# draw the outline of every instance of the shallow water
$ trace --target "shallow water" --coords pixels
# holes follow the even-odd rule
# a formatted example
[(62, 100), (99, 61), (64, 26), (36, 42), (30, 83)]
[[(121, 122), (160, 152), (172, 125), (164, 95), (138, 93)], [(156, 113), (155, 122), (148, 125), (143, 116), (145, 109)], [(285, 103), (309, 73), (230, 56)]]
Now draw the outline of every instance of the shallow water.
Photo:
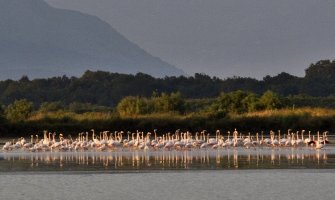
[(65, 199), (69, 200), (76, 199), (123, 199), (128, 200), (147, 199), (158, 199), (163, 200), (180, 199), (205, 200), (203, 199), (220, 200), (224, 199), (269, 200), (273, 199), (280, 200), (304, 200), (308, 199), (329, 200), (334, 199), (335, 193), (333, 185), (335, 179), (335, 175), (334, 171), (296, 170), (258, 170), (224, 171), (189, 171), (181, 173), (172, 172), (166, 173), (134, 173), (112, 174), (93, 174), (89, 173), (67, 174), (46, 173), (34, 175), (24, 173), (20, 173), (1, 175), (0, 184), (0, 199), (20, 199), (24, 200)]
[(230, 149), (208, 150), (174, 151), (122, 151), (100, 152), (48, 152), (40, 153), (20, 152), (0, 153), (0, 172), (37, 171), (88, 171), (93, 172), (97, 171), (108, 172), (117, 172), (163, 170), (214, 170), (237, 169), (335, 169), (335, 147), (328, 146), (327, 148), (318, 150), (307, 148), (284, 148), (276, 149), (270, 148), (254, 149), (234, 148)]
[(332, 200), (335, 196), (333, 185), (335, 178), (335, 146), (329, 146), (320, 150), (305, 148), (282, 148), (278, 149), (268, 148), (251, 149), (237, 148), (213, 150), (169, 151), (127, 151), (95, 152), (42, 152), (38, 153), (24, 152), (0, 152), (0, 199), (42, 200), (47, 199), (97, 199), (101, 200), (108, 199), (123, 199), (127, 200), (138, 199), (158, 199), (163, 200), (178, 199), (185, 200), (189, 199), (198, 200), (211, 199), (215, 200), (228, 199), (264, 200), (279, 199), (288, 200), (292, 199), (299, 200), (311, 199)]

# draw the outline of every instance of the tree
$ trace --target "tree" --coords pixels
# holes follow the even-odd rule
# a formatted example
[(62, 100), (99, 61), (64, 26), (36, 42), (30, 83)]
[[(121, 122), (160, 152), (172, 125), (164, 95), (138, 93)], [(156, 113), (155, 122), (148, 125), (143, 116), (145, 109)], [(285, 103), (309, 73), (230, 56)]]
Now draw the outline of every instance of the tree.
[(261, 96), (260, 101), (260, 102), (264, 109), (269, 110), (281, 108), (282, 104), (278, 95), (275, 93), (269, 90), (268, 90)]
[(259, 100), (259, 96), (254, 93), (250, 93), (242, 100), (242, 104), (245, 109), (246, 107), (247, 112), (251, 112), (259, 110), (262, 108), (260, 103)]
[(231, 96), (229, 94), (225, 93), (222, 92), (219, 96), (214, 103), (212, 107), (213, 111), (225, 113), (227, 113), (231, 110), (230, 109), (232, 102)]
[(172, 93), (169, 95), (170, 94), (163, 93), (159, 96), (157, 96), (157, 94), (150, 99), (150, 100), (152, 103), (154, 108), (154, 112), (158, 113), (177, 112), (182, 112), (184, 109), (184, 101), (181, 96), (180, 92), (175, 92), (177, 93)]
[(240, 90), (234, 92), (232, 92), (228, 94), (232, 97), (231, 98), (230, 112), (237, 113), (239, 114), (244, 113), (248, 111), (248, 105), (243, 102), (245, 101), (243, 101), (248, 95), (248, 93)]
[(117, 106), (117, 110), (120, 115), (123, 116), (131, 116), (143, 114), (147, 114), (148, 112), (148, 101), (144, 98), (128, 96), (122, 99)]
[(154, 92), (152, 98), (137, 97), (129, 96), (122, 99), (117, 106), (118, 113), (122, 116), (128, 116), (148, 114), (155, 113), (182, 112), (185, 110), (184, 108), (185, 103), (181, 96), (179, 92), (169, 94), (163, 93), (159, 96), (158, 93)]
[(182, 112), (184, 112), (185, 108), (185, 102), (180, 92), (174, 92), (176, 93), (171, 93), (170, 96), (170, 104), (171, 108), (169, 108), (173, 111)]
[(214, 108), (216, 108), (218, 112), (223, 112), (228, 113), (226, 112), (234, 113), (238, 113), (238, 114), (247, 112), (248, 110), (249, 104), (248, 99), (244, 100), (249, 96), (249, 93), (239, 90), (238, 91), (227, 93), (221, 93), (214, 104)]
[(6, 117), (8, 120), (15, 121), (22, 121), (27, 119), (31, 114), (33, 110), (33, 103), (25, 99), (21, 99), (23, 100), (17, 100), (12, 104), (9, 105), (5, 111)]
[(283, 103), (277, 94), (271, 91), (266, 92), (259, 98), (257, 94), (251, 92), (247, 92), (239, 90), (238, 91), (227, 93), (221, 93), (214, 103), (212, 105), (210, 110), (214, 116), (224, 116), (228, 113), (234, 113), (238, 114), (260, 110), (265, 109), (276, 109), (282, 107)]

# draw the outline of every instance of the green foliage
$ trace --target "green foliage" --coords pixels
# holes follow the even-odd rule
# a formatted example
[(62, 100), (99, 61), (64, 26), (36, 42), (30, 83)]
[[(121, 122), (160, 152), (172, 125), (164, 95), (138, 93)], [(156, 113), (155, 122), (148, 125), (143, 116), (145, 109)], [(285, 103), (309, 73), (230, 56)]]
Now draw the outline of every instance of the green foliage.
[(324, 97), (315, 97), (307, 95), (302, 94), (300, 95), (296, 95), (287, 97), (287, 103), (286, 103), (289, 107), (293, 107), (297, 108), (302, 107), (317, 107), (322, 108), (320, 107), (327, 108), (335, 108), (335, 98), (334, 96)]
[(282, 107), (282, 102), (280, 100), (279, 96), (275, 93), (271, 91), (268, 90), (263, 94), (259, 100), (259, 103), (260, 101), (262, 107), (267, 110), (277, 109)]
[(252, 111), (255, 111), (259, 109), (259, 100), (257, 94), (245, 92), (241, 90), (229, 93), (221, 93), (214, 104), (213, 103), (212, 111), (223, 113), (235, 113), (239, 114)]
[(232, 91), (229, 95), (232, 101), (230, 107), (230, 112), (236, 113), (241, 114), (239, 113), (244, 113), (248, 111), (248, 105), (246, 104), (247, 102), (243, 100), (248, 96), (248, 93), (240, 90), (237, 91), (233, 92)]
[(180, 93), (178, 92), (176, 93), (172, 93), (169, 95), (170, 94), (163, 93), (159, 96), (153, 95), (153, 97), (149, 100), (152, 102), (154, 109), (152, 110), (156, 113), (176, 112), (182, 112), (184, 109), (184, 101), (182, 98)]
[(242, 101), (242, 105), (244, 105), (246, 111), (248, 112), (252, 112), (257, 111), (262, 109), (262, 106), (260, 101), (259, 100), (259, 96), (257, 94), (253, 93), (248, 93), (248, 94)]
[(59, 102), (45, 102), (40, 105), (39, 112), (45, 113), (48, 112), (53, 112), (61, 110), (65, 109), (64, 108), (64, 107), (61, 102), (57, 101)]
[(25, 100), (27, 99), (23, 99), (21, 100), (17, 100), (12, 104), (11, 104), (5, 109), (6, 118), (12, 121), (22, 121), (28, 118), (31, 114), (33, 110), (33, 106), (32, 102)]
[(257, 94), (250, 92), (239, 91), (227, 93), (221, 93), (212, 106), (210, 110), (214, 116), (218, 115), (223, 116), (228, 113), (242, 114), (243, 113), (256, 111), (263, 110), (270, 110), (280, 108), (283, 104), (283, 100), (281, 100), (277, 94), (271, 91), (265, 92), (260, 98)]
[(159, 96), (157, 93), (153, 93), (152, 97), (148, 99), (143, 97), (134, 97), (130, 96), (123, 98), (117, 106), (118, 113), (122, 116), (133, 116), (146, 114), (157, 113), (161, 113), (176, 112), (181, 113), (184, 109), (184, 101), (181, 96), (182, 95), (178, 92), (169, 94), (163, 93)]
[(204, 99), (185, 99), (184, 107), (185, 111), (184, 112), (185, 114), (197, 112), (207, 111), (211, 109), (211, 107), (215, 101), (215, 99), (213, 98), (206, 98)]
[(226, 113), (230, 112), (230, 108), (232, 103), (232, 100), (229, 94), (223, 93), (221, 93), (219, 97), (218, 97), (216, 101), (213, 105), (213, 111), (216, 112)]
[(142, 99), (138, 97), (135, 97), (129, 96), (122, 99), (117, 106), (117, 112), (122, 116), (133, 116), (141, 114), (145, 114), (146, 108), (145, 101)]
[(70, 103), (68, 107), (68, 111), (76, 113), (92, 112), (101, 111), (111, 111), (112, 109), (108, 107), (96, 105), (90, 104), (92, 103), (88, 103), (72, 102), (74, 103)]
[[(328, 60), (321, 60), (307, 68), (305, 77), (296, 77), (284, 72), (274, 76), (267, 76), (262, 80), (257, 80), (252, 78), (234, 77), (225, 79), (221, 79), (198, 73), (193, 76), (187, 77), (182, 76), (176, 77), (155, 78), (146, 74), (140, 73), (133, 75), (114, 73), (99, 71), (95, 72), (89, 71), (85, 72), (81, 77), (56, 77), (45, 79), (37, 79), (31, 80), (27, 77), (23, 77), (17, 81), (10, 80), (0, 81), (0, 102), (7, 105), (13, 102), (17, 99), (26, 99), (33, 102), (35, 106), (39, 106), (44, 102), (60, 102), (64, 105), (68, 105), (74, 102), (83, 103), (89, 103), (93, 105), (115, 107), (123, 97), (130, 96), (136, 96), (150, 98), (154, 90), (158, 94), (169, 94), (178, 90), (183, 98), (192, 99), (216, 98), (222, 90), (228, 93), (240, 90), (247, 91), (260, 95), (266, 91), (270, 90), (284, 97), (302, 94), (317, 97), (326, 97), (331, 95), (335, 95), (335, 62)], [(170, 110), (169, 104), (157, 105), (160, 110)], [(240, 108), (235, 112), (244, 112), (245, 108)], [(247, 108), (249, 110), (256, 108)]]
[(334, 78), (335, 74), (335, 60), (332, 61), (328, 60), (321, 60), (314, 64), (311, 64), (310, 67), (305, 70), (307, 79), (311, 79), (328, 80)]
[(297, 130), (326, 131), (335, 132), (335, 109), (328, 113), (329, 109), (318, 110), (310, 109), (305, 109), (300, 111), (284, 110), (274, 110), (266, 113), (276, 113), (278, 114), (263, 115), (263, 113), (252, 115), (235, 115), (227, 117), (223, 116), (219, 117), (214, 117), (210, 115), (197, 115), (184, 117), (179, 115), (151, 115), (150, 117), (144, 116), (122, 118), (107, 116), (95, 117), (96, 113), (87, 114), (85, 118), (80, 118), (84, 115), (73, 114), (65, 115), (56, 118), (50, 117), (24, 121), (17, 123), (10, 123), (6, 122), (0, 126), (1, 134), (11, 137), (22, 136), (28, 136), (32, 133), (38, 133), (43, 134), (43, 130), (48, 130), (58, 132), (62, 132), (66, 134), (73, 134), (77, 135), (79, 131), (94, 129), (99, 132), (106, 130), (115, 131), (113, 130), (134, 131), (138, 130), (143, 131), (149, 131), (154, 129), (158, 129), (158, 134), (174, 131), (178, 129), (194, 132), (201, 130), (206, 130), (213, 135), (218, 128), (224, 132), (236, 128), (242, 132), (250, 132), (254, 133), (262, 131), (266, 134), (275, 127), (282, 130), (292, 129)]

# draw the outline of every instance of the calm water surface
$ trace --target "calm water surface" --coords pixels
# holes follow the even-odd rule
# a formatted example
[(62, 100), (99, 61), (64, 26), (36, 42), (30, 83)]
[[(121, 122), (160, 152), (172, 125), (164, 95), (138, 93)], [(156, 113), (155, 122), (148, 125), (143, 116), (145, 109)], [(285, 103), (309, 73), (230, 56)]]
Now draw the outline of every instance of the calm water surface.
[(329, 146), (324, 149), (318, 150), (307, 148), (288, 148), (274, 149), (270, 148), (256, 149), (251, 149), (237, 148), (213, 150), (169, 151), (123, 151), (101, 152), (45, 152), (41, 153), (19, 152), (4, 152), (0, 153), (0, 172), (37, 171), (95, 171), (114, 172), (172, 170), (200, 170), (253, 169), (335, 169), (335, 147)]
[(0, 199), (23, 200), (65, 199), (69, 200), (82, 199), (123, 199), (127, 200), (152, 199), (169, 200), (173, 199), (188, 200), (202, 200), (206, 199), (219, 200), (225, 199), (266, 200), (289, 200), (293, 199), (298, 200), (314, 199), (323, 200), (333, 200), (335, 196), (334, 184), (335, 180), (335, 146), (328, 146), (324, 149), (320, 150), (301, 148), (290, 148), (274, 149), (270, 148), (256, 149), (230, 148), (232, 149), (181, 151), (130, 151), (94, 152), (47, 152), (41, 153), (19, 152), (0, 152)]

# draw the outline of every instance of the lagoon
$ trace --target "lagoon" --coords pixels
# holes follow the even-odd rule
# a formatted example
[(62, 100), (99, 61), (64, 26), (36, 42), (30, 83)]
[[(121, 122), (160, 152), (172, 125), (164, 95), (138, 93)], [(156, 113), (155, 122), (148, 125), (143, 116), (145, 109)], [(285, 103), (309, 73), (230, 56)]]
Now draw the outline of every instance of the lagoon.
[(329, 145), (319, 151), (312, 148), (270, 148), (266, 147), (254, 149), (236, 148), (179, 151), (175, 150), (169, 151), (165, 150), (153, 151), (137, 150), (133, 151), (123, 150), (100, 152), (93, 151), (79, 152), (0, 152), (0, 199), (121, 199), (190, 199), (194, 200), (215, 199), (293, 199), (297, 200), (310, 199), (334, 199), (335, 193), (333, 186), (335, 178), (335, 149), (334, 145)]

